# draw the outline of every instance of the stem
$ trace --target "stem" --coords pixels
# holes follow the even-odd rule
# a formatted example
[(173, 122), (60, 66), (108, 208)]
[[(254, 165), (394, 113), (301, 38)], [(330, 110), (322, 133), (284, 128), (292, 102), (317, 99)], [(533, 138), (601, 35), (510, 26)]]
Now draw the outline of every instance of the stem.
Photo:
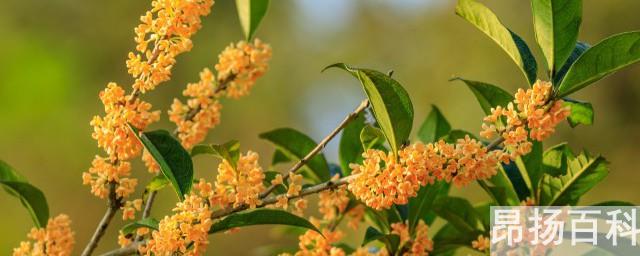
[(154, 200), (157, 194), (157, 191), (152, 191), (149, 195), (146, 202), (145, 207), (142, 214), (142, 219), (148, 218), (150, 215), (151, 210), (153, 203)]
[(84, 256), (90, 256), (97, 247), (98, 243), (105, 233), (111, 221), (115, 215), (117, 211), (122, 205), (121, 198), (117, 198), (116, 191), (115, 193), (116, 184), (112, 182), (109, 185), (109, 193), (108, 206), (107, 210), (105, 214), (99, 223), (91, 239), (83, 251), (81, 255)]
[[(345, 117), (345, 119), (329, 134), (313, 149), (303, 158), (299, 161), (283, 176), (283, 180), (286, 180), (289, 176), (297, 171), (308, 162), (308, 161), (322, 150), (323, 150), (327, 143), (333, 139), (347, 124), (356, 118), (358, 114), (365, 110), (368, 107), (369, 103), (368, 99), (364, 99), (360, 104), (355, 110)], [(276, 187), (276, 185), (272, 185), (260, 194), (260, 198), (264, 198), (268, 196)]]
[(129, 245), (125, 247), (113, 250), (105, 253), (100, 256), (119, 256), (132, 255), (137, 253), (138, 251), (138, 246), (145, 244), (144, 240), (139, 242), (134, 242)]

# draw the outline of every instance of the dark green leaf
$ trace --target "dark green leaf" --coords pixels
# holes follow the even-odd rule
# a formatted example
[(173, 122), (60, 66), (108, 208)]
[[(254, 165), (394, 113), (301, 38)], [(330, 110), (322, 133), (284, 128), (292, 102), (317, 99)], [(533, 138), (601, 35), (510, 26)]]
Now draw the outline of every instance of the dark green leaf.
[(478, 182), (481, 186), (492, 198), (498, 205), (508, 206), (512, 206), (519, 205), (520, 203), (519, 197), (514, 186), (502, 165), (499, 165), (496, 175), (492, 176), (489, 180), (492, 184), (488, 184), (484, 181), (480, 180)]
[(365, 114), (366, 113), (362, 112), (357, 115), (355, 119), (353, 120), (343, 129), (339, 144), (339, 156), (340, 164), (346, 176), (351, 173), (351, 169), (349, 167), (349, 163), (360, 163), (362, 159), (363, 148), (360, 142), (360, 134), (362, 130), (365, 125)]
[(608, 38), (590, 48), (581, 55), (571, 67), (562, 81), (558, 89), (558, 98), (566, 96), (587, 86), (592, 83), (601, 79), (625, 67), (640, 61), (640, 31), (635, 31), (618, 34)]
[(338, 63), (326, 67), (325, 70), (334, 67), (342, 69), (350, 73), (360, 81), (368, 98), (375, 118), (387, 140), (394, 154), (396, 154), (403, 144), (408, 141), (413, 122), (414, 113), (412, 104), (408, 94), (404, 88), (395, 80), (383, 73), (374, 70), (354, 68), (342, 63)]
[(480, 215), (476, 212), (471, 204), (466, 199), (455, 197), (443, 197), (437, 199), (434, 203), (433, 208), (437, 215), (452, 224), (458, 231), (465, 233), (470, 233), (479, 235), (483, 229), (483, 223)]
[(173, 137), (168, 131), (162, 130), (140, 133), (136, 127), (130, 126), (134, 133), (154, 159), (159, 166), (162, 173), (171, 183), (180, 199), (184, 200), (184, 195), (188, 194), (191, 189), (193, 182), (193, 165), (190, 154), (181, 146), (180, 142)]
[(350, 255), (356, 251), (355, 249), (347, 244), (343, 243), (339, 243), (332, 246), (342, 249), (343, 251), (346, 255)]
[(501, 163), (501, 165), (505, 172), (505, 173), (513, 186), (518, 197), (519, 201), (525, 200), (527, 197), (531, 196), (531, 187), (528, 183), (528, 176), (523, 176), (526, 175), (526, 170), (521, 170), (516, 163), (512, 161), (508, 164)]
[(608, 163), (602, 156), (592, 157), (584, 153), (574, 158), (568, 157), (568, 165), (567, 174), (558, 177), (554, 177), (550, 175), (545, 175), (542, 180), (539, 192), (540, 194), (539, 199), (540, 205), (559, 206), (572, 205), (576, 205), (581, 196), (606, 177), (608, 173)]
[(373, 209), (369, 207), (365, 207), (365, 217), (367, 221), (367, 222), (371, 223), (377, 228), (384, 231), (389, 231), (390, 229), (390, 224), (387, 217), (387, 211), (378, 211)]
[(458, 230), (450, 223), (446, 223), (443, 227), (438, 230), (433, 239), (435, 245), (433, 252), (428, 255), (444, 255), (448, 256), (457, 255), (453, 253), (458, 249), (466, 247), (469, 248), (473, 240), (477, 239), (477, 235), (469, 233), (464, 233)]
[(630, 202), (620, 201), (613, 200), (611, 201), (606, 201), (591, 205), (594, 206), (634, 206), (636, 205)]
[(28, 211), (36, 227), (46, 227), (49, 217), (49, 208), (45, 197), (41, 190), (27, 182), (25, 178), (14, 170), (10, 165), (1, 160), (0, 161), (0, 186), (11, 195), (19, 199), (21, 203)]
[[(290, 159), (299, 160), (303, 158), (312, 150), (316, 147), (316, 142), (306, 135), (298, 131), (291, 128), (279, 128), (259, 135), (260, 138), (270, 141), (283, 153)], [(329, 173), (328, 164), (323, 153), (318, 153), (308, 161), (303, 169), (303, 174), (315, 182), (319, 182), (329, 180)]]
[(546, 58), (549, 71), (554, 72), (563, 65), (570, 55), (576, 44), (580, 25), (582, 18), (582, 0), (531, 0), (532, 5), (536, 38)]
[(519, 170), (523, 176), (526, 175), (525, 181), (529, 187), (531, 193), (537, 190), (538, 184), (542, 177), (543, 171), (542, 172), (543, 154), (543, 147), (542, 142), (536, 141), (531, 141), (532, 145), (531, 152), (523, 156), (519, 157), (516, 161)]
[(131, 234), (135, 232), (140, 228), (148, 228), (154, 230), (158, 230), (159, 221), (155, 219), (151, 218), (145, 218), (147, 219), (142, 219), (137, 221), (126, 224), (121, 230), (124, 235), (126, 235)]
[(454, 78), (451, 80), (459, 80), (465, 83), (474, 94), (480, 105), (485, 114), (491, 114), (491, 108), (498, 106), (506, 107), (509, 102), (513, 101), (514, 97), (509, 93), (497, 86), (491, 84), (459, 78)]
[(374, 148), (378, 148), (383, 147), (385, 139), (384, 135), (381, 130), (377, 128), (370, 125), (366, 125), (362, 130), (360, 134), (360, 140), (362, 144), (362, 147), (366, 150)]
[(365, 236), (363, 240), (362, 245), (363, 246), (371, 242), (376, 240), (380, 241), (384, 243), (387, 249), (392, 252), (396, 251), (399, 245), (400, 239), (399, 235), (393, 234), (384, 234), (378, 230), (373, 227), (368, 227), (365, 233)]
[(236, 0), (236, 5), (240, 22), (242, 26), (245, 37), (248, 40), (250, 40), (255, 32), (262, 19), (265, 15), (269, 4), (269, 0)]
[(418, 137), (422, 142), (427, 143), (436, 142), (440, 138), (448, 134), (451, 129), (451, 126), (438, 108), (434, 105), (432, 105), (432, 110), (424, 121), (420, 128), (418, 132)]
[(282, 210), (266, 209), (258, 209), (250, 212), (238, 213), (231, 215), (220, 221), (212, 225), (209, 234), (228, 230), (232, 228), (259, 225), (267, 225), (271, 224), (292, 226), (304, 228), (321, 233), (316, 227), (307, 220), (291, 213)]
[(420, 219), (424, 220), (426, 224), (430, 225), (435, 220), (435, 212), (432, 211), (433, 202), (439, 198), (447, 196), (451, 184), (444, 181), (436, 181), (435, 183), (422, 186), (418, 192), (416, 197), (411, 198), (409, 202), (409, 224), (410, 230), (414, 229)]
[(537, 64), (529, 48), (521, 38), (503, 25), (498, 18), (490, 9), (474, 0), (459, 0), (456, 9), (456, 14), (471, 23), (497, 43), (511, 58), (520, 69), (529, 83), (533, 84), (536, 80)]
[(570, 107), (571, 113), (567, 119), (571, 127), (576, 127), (578, 124), (589, 125), (593, 124), (594, 116), (593, 108), (591, 103), (585, 102), (581, 102), (572, 100), (565, 98), (564, 102), (564, 106)]
[(566, 175), (568, 167), (568, 159), (573, 159), (573, 155), (570, 149), (566, 143), (561, 144), (557, 145), (550, 148), (545, 151), (543, 157), (542, 173), (557, 177), (557, 176)]
[(587, 49), (591, 47), (589, 44), (582, 42), (578, 42), (567, 60), (560, 70), (557, 70), (557, 71), (553, 79), (554, 83), (554, 88), (557, 88), (560, 84), (569, 69), (575, 62)]
[(291, 161), (292, 160), (288, 158), (287, 155), (280, 150), (276, 149), (273, 155), (271, 165), (275, 165), (281, 163), (287, 163)]

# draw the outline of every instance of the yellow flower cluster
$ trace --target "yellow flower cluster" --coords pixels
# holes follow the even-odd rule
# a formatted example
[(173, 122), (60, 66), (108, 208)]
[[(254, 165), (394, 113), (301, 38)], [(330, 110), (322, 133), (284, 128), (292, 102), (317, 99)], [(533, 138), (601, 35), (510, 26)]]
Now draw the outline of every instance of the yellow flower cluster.
[(267, 63), (271, 56), (271, 48), (257, 39), (252, 43), (241, 41), (236, 44), (228, 46), (219, 56), (219, 63), (214, 66), (218, 73), (218, 78), (206, 67), (200, 74), (200, 82), (188, 84), (187, 88), (183, 91), (183, 95), (189, 98), (186, 104), (175, 98), (169, 112), (169, 119), (177, 125), (178, 136), (186, 149), (204, 140), (209, 130), (219, 124), (221, 105), (218, 100), (223, 94), (230, 98), (236, 99), (249, 93), (256, 80), (264, 74), (268, 68)]
[(270, 46), (257, 39), (252, 44), (243, 41), (227, 46), (219, 56), (219, 62), (214, 66), (218, 73), (218, 78), (221, 84), (225, 84), (225, 90), (227, 97), (236, 99), (243, 96), (247, 95), (255, 83), (256, 79), (262, 76), (266, 71), (268, 67), (267, 63), (272, 54)]
[(141, 199), (136, 199), (136, 200), (124, 202), (126, 203), (120, 208), (123, 210), (122, 215), (122, 219), (125, 220), (131, 220), (135, 219), (135, 213), (136, 211), (140, 211), (142, 208), (142, 203), (143, 203)]
[(344, 212), (349, 202), (348, 193), (345, 186), (342, 186), (333, 190), (325, 190), (319, 193), (318, 211), (323, 215), (323, 220), (328, 221), (333, 220), (338, 217), (338, 215)]
[(151, 237), (146, 246), (141, 246), (138, 251), (147, 255), (177, 255), (202, 255), (209, 243), (208, 238), (208, 233), (213, 222), (211, 218), (211, 212), (207, 199), (197, 194), (193, 193), (186, 196), (185, 200), (177, 204), (173, 210), (176, 214), (166, 217), (160, 221), (158, 230), (152, 232)]
[[(214, 1), (210, 0), (153, 0), (152, 9), (140, 17), (141, 23), (134, 29), (137, 54), (130, 51), (126, 64), (129, 72), (135, 79), (133, 88), (143, 93), (149, 90), (153, 90), (159, 83), (169, 80), (176, 56), (191, 49), (192, 45), (191, 36), (201, 28), (201, 17), (209, 14)], [(154, 45), (149, 48), (149, 44)]]
[[(506, 108), (498, 107), (492, 110), (492, 114), (484, 119), (482, 136), (491, 138), (498, 134), (504, 139), (505, 148), (491, 151), (480, 142), (467, 136), (451, 144), (441, 140), (435, 143), (425, 144), (418, 142), (401, 149), (396, 156), (380, 150), (371, 149), (363, 153), (363, 163), (349, 165), (357, 176), (349, 183), (348, 188), (355, 197), (374, 209), (385, 209), (394, 204), (406, 204), (409, 198), (415, 196), (420, 187), (438, 180), (444, 180), (458, 186), (464, 186), (475, 180), (487, 179), (496, 174), (496, 166), (501, 162), (507, 163), (519, 156), (529, 153), (533, 144), (528, 139), (543, 140), (553, 133), (556, 125), (569, 115), (569, 109), (563, 107), (561, 100), (551, 101), (552, 88), (550, 83), (539, 81), (531, 89), (518, 91), (513, 102), (509, 103)], [(502, 119), (506, 120), (506, 124), (502, 125)]]
[(208, 130), (216, 126), (220, 121), (220, 111), (222, 106), (215, 96), (214, 85), (214, 75), (209, 69), (205, 68), (200, 74), (200, 82), (188, 84), (186, 89), (182, 92), (184, 96), (190, 97), (186, 105), (177, 99), (175, 99), (169, 111), (169, 120), (177, 124), (178, 130), (178, 136), (182, 144), (186, 148), (190, 148), (202, 141), (206, 137)]
[(45, 255), (66, 256), (70, 255), (75, 242), (74, 237), (74, 233), (70, 228), (71, 221), (67, 215), (61, 214), (54, 218), (49, 220), (46, 228), (33, 228), (28, 235), (28, 238), (34, 241), (24, 241), (20, 243), (20, 247), (13, 249), (13, 256), (36, 256)]
[[(510, 103), (504, 108), (499, 106), (491, 110), (491, 115), (484, 118), (483, 130), (480, 134), (489, 140), (499, 134), (504, 138), (504, 144), (511, 153), (511, 158), (528, 153), (531, 149), (532, 145), (529, 138), (534, 140), (541, 141), (549, 137), (555, 130), (555, 126), (569, 116), (570, 112), (568, 108), (563, 106), (563, 101), (559, 100), (551, 101), (552, 88), (552, 84), (548, 82), (538, 80), (531, 89), (526, 90), (520, 89), (516, 92), (514, 101)], [(501, 124), (503, 120), (507, 120), (505, 124)]]
[(237, 162), (235, 170), (227, 160), (223, 160), (218, 167), (218, 172), (211, 201), (211, 206), (218, 206), (224, 208), (230, 205), (236, 207), (242, 204), (246, 204), (254, 208), (262, 203), (258, 195), (264, 188), (263, 182), (265, 177), (264, 173), (258, 162), (259, 157), (257, 153), (249, 151), (245, 155), (241, 154)]
[(481, 235), (479, 235), (477, 239), (473, 241), (472, 242), (472, 248), (476, 249), (479, 251), (486, 251), (490, 249), (490, 239)]
[(409, 232), (408, 225), (405, 223), (395, 223), (391, 224), (392, 232), (390, 233), (399, 235), (400, 239), (400, 247), (408, 246), (408, 251), (403, 254), (405, 256), (415, 256), (428, 255), (433, 249), (433, 241), (429, 237), (427, 233), (428, 231), (428, 227), (423, 220), (420, 220), (416, 227), (415, 235), (412, 239)]
[[(303, 235), (299, 236), (299, 250), (293, 255), (298, 256), (344, 256), (345, 252), (340, 248), (332, 246), (332, 244), (339, 241), (345, 235), (340, 231), (332, 231), (326, 228), (322, 230), (322, 234), (320, 234), (315, 231), (310, 230), (306, 231)], [(288, 256), (291, 254), (279, 254), (282, 256)]]
[(108, 196), (110, 183), (116, 185), (116, 196), (123, 198), (133, 193), (137, 184), (137, 179), (129, 178), (131, 167), (130, 163), (125, 161), (117, 161), (113, 163), (108, 159), (96, 155), (92, 162), (92, 166), (88, 171), (83, 173), (82, 177), (84, 185), (91, 185), (91, 193), (96, 196), (104, 199)]

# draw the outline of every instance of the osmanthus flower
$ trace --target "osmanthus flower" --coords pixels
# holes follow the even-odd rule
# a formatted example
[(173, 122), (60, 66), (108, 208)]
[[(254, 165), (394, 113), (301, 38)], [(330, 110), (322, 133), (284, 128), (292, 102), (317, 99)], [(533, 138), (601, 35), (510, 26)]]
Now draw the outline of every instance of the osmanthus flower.
[(130, 201), (126, 201), (122, 207), (121, 206), (122, 212), (122, 219), (125, 220), (131, 220), (135, 219), (135, 213), (136, 211), (140, 211), (142, 208), (142, 200), (140, 199), (135, 199), (137, 200)]
[(270, 46), (255, 38), (253, 43), (242, 41), (228, 46), (218, 55), (219, 61), (214, 67), (218, 72), (218, 80), (221, 87), (224, 83), (225, 91), (227, 97), (236, 99), (241, 97), (247, 95), (257, 79), (265, 73), (268, 67), (267, 63), (271, 57), (272, 53)]
[(108, 196), (110, 184), (114, 184), (117, 197), (125, 198), (134, 192), (135, 187), (137, 184), (137, 179), (129, 178), (131, 167), (130, 163), (126, 161), (120, 161), (112, 162), (110, 159), (102, 157), (96, 155), (92, 163), (92, 167), (86, 172), (82, 173), (83, 185), (91, 185), (91, 193), (100, 198), (105, 198)]
[(415, 233), (413, 237), (410, 236), (408, 225), (400, 222), (391, 224), (392, 234), (397, 234), (400, 238), (400, 248), (407, 246), (407, 251), (402, 255), (407, 256), (413, 256), (428, 255), (433, 249), (433, 241), (429, 238), (428, 234), (428, 226), (423, 222), (425, 221), (420, 220), (416, 227)]
[(338, 216), (344, 212), (349, 202), (348, 193), (345, 186), (342, 186), (332, 190), (325, 190), (319, 193), (318, 210), (323, 216), (323, 220), (328, 221), (336, 219)]
[(478, 238), (471, 243), (472, 248), (473, 248), (479, 251), (486, 251), (490, 249), (490, 240), (489, 238), (482, 235), (479, 235)]
[(263, 183), (265, 176), (263, 171), (258, 162), (259, 157), (257, 153), (249, 151), (245, 154), (241, 154), (234, 168), (227, 160), (223, 160), (218, 167), (218, 172), (213, 189), (213, 193), (211, 197), (211, 205), (224, 208), (230, 205), (236, 207), (242, 204), (248, 204), (250, 208), (254, 208), (262, 203), (259, 197), (260, 192), (265, 189)]
[(107, 153), (112, 161), (119, 160), (128, 160), (140, 154), (142, 146), (128, 126), (130, 124), (135, 127), (142, 130), (146, 128), (149, 124), (159, 120), (159, 111), (150, 111), (152, 105), (137, 98), (133, 99), (125, 93), (124, 89), (114, 83), (109, 83), (105, 89), (99, 96), (104, 105), (105, 116), (95, 116), (90, 123), (93, 128), (92, 137), (97, 140), (98, 146), (104, 149)]
[(191, 36), (201, 28), (201, 17), (209, 14), (214, 1), (210, 0), (153, 0), (152, 9), (140, 17), (141, 22), (135, 29), (136, 53), (130, 51), (126, 64), (129, 72), (135, 79), (133, 87), (142, 92), (154, 89), (159, 83), (169, 80), (176, 56), (191, 49), (192, 45)]
[[(174, 214), (166, 217), (159, 222), (158, 230), (152, 232), (151, 237), (147, 244), (139, 247), (139, 252), (146, 255), (202, 255), (209, 243), (208, 238), (208, 232), (213, 222), (211, 218), (211, 211), (208, 200), (200, 195), (192, 192), (191, 194), (187, 195), (184, 201), (178, 203), (173, 210)], [(124, 241), (120, 245), (129, 243)]]
[[(299, 256), (342, 256), (346, 255), (344, 251), (341, 248), (335, 247), (331, 244), (338, 242), (345, 235), (339, 230), (334, 231), (324, 228), (321, 235), (317, 231), (310, 230), (306, 231), (303, 235), (299, 236), (298, 251), (292, 255)], [(279, 256), (290, 256), (292, 254), (284, 253)]]
[(74, 237), (74, 232), (71, 230), (70, 225), (71, 221), (67, 215), (62, 214), (49, 220), (47, 226), (44, 228), (32, 228), (32, 229), (27, 236), (31, 241), (23, 241), (18, 248), (14, 248), (13, 252), (13, 256), (32, 256), (47, 255), (66, 256), (70, 255), (75, 242)]
[(143, 162), (147, 168), (148, 171), (152, 174), (158, 174), (160, 171), (160, 167), (155, 160), (151, 154), (145, 149), (144, 151), (143, 149), (142, 160)]
[(177, 99), (175, 99), (169, 111), (169, 119), (177, 125), (178, 137), (185, 148), (191, 148), (196, 144), (204, 140), (209, 130), (219, 124), (220, 120), (220, 111), (222, 107), (215, 94), (215, 78), (213, 74), (209, 69), (205, 68), (200, 74), (200, 82), (188, 84), (186, 89), (183, 91), (183, 95), (189, 97), (186, 104), (183, 103)]
[[(510, 158), (512, 159), (530, 152), (532, 146), (529, 138), (533, 140), (541, 141), (549, 137), (555, 131), (555, 127), (570, 115), (570, 108), (563, 106), (563, 100), (551, 100), (552, 84), (548, 82), (538, 80), (531, 88), (526, 90), (520, 89), (516, 92), (514, 101), (510, 103), (505, 107), (499, 106), (491, 110), (491, 114), (484, 118), (483, 131), (479, 134), (488, 139), (494, 138), (497, 135), (503, 137), (505, 146), (510, 153)], [(504, 124), (501, 123), (505, 120)]]

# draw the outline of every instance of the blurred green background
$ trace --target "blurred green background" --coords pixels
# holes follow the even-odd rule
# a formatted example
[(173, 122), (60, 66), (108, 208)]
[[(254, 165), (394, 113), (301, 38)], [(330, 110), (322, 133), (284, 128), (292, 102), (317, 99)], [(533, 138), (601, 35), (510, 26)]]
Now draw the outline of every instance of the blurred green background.
[[(512, 92), (528, 85), (507, 56), (491, 41), (453, 13), (455, 1), (435, 0), (321, 0), (273, 0), (268, 13), (257, 33), (258, 37), (271, 44), (274, 53), (269, 72), (260, 80), (250, 95), (237, 101), (224, 101), (221, 125), (210, 132), (208, 142), (222, 142), (233, 138), (241, 140), (243, 149), (261, 152), (263, 166), (267, 166), (273, 150), (271, 146), (257, 137), (259, 133), (280, 127), (289, 126), (306, 132), (318, 141), (364, 98), (357, 81), (339, 71), (319, 72), (325, 65), (343, 61), (358, 66), (395, 71), (394, 75), (409, 91), (416, 110), (415, 128), (421, 123), (433, 104), (438, 105), (454, 127), (477, 133), (480, 128), (482, 113), (471, 93), (461, 84), (446, 81), (455, 75), (496, 84)], [(103, 114), (97, 94), (110, 80), (126, 86), (131, 83), (124, 63), (127, 52), (134, 48), (133, 28), (150, 5), (149, 1), (131, 0), (89, 1), (67, 0), (4, 0), (0, 13), (0, 158), (11, 164), (47, 194), (52, 216), (65, 212), (72, 217), (77, 243), (75, 252), (79, 254), (105, 210), (105, 202), (90, 195), (89, 188), (81, 185), (81, 173), (88, 168), (94, 155), (101, 153), (92, 139), (89, 121), (93, 115)], [(571, 129), (563, 124), (556, 135), (547, 142), (547, 146), (566, 140), (576, 150), (588, 148), (590, 152), (602, 154), (612, 162), (610, 175), (584, 199), (584, 203), (615, 199), (639, 203), (637, 156), (640, 150), (640, 66), (636, 65), (581, 91), (574, 98), (593, 102), (596, 111), (594, 126)], [(199, 71), (216, 63), (218, 53), (230, 42), (240, 40), (242, 36), (233, 1), (219, 0), (195, 37), (193, 50), (179, 57), (172, 79), (144, 97), (164, 112), (162, 121), (150, 129), (174, 129), (166, 119), (166, 109), (187, 83), (197, 81)], [(584, 17), (580, 40), (593, 44), (610, 35), (640, 28), (640, 2), (633, 0), (588, 1), (584, 2)], [(296, 246), (296, 237), (282, 234), (282, 230), (260, 227), (244, 229), (233, 235), (214, 235), (211, 239), (210, 254), (235, 255), (266, 255), (270, 247)], [(28, 214), (14, 198), (0, 193), (0, 252), (6, 255), (24, 239), (32, 224)], [(534, 40), (529, 1), (484, 1), (508, 26), (526, 40), (536, 55), (541, 69), (543, 60)], [(217, 161), (203, 157), (196, 160), (196, 175), (213, 180)], [(160, 217), (170, 210), (176, 199), (174, 193), (163, 190), (152, 216)], [(99, 253), (116, 247), (116, 233), (122, 223), (118, 218), (98, 248)], [(485, 200), (475, 185), (453, 192), (479, 200)], [(150, 177), (137, 162), (133, 171), (144, 183)], [(331, 161), (337, 160), (337, 147), (334, 141), (325, 151)], [(357, 246), (362, 234), (350, 232), (352, 244)]]

